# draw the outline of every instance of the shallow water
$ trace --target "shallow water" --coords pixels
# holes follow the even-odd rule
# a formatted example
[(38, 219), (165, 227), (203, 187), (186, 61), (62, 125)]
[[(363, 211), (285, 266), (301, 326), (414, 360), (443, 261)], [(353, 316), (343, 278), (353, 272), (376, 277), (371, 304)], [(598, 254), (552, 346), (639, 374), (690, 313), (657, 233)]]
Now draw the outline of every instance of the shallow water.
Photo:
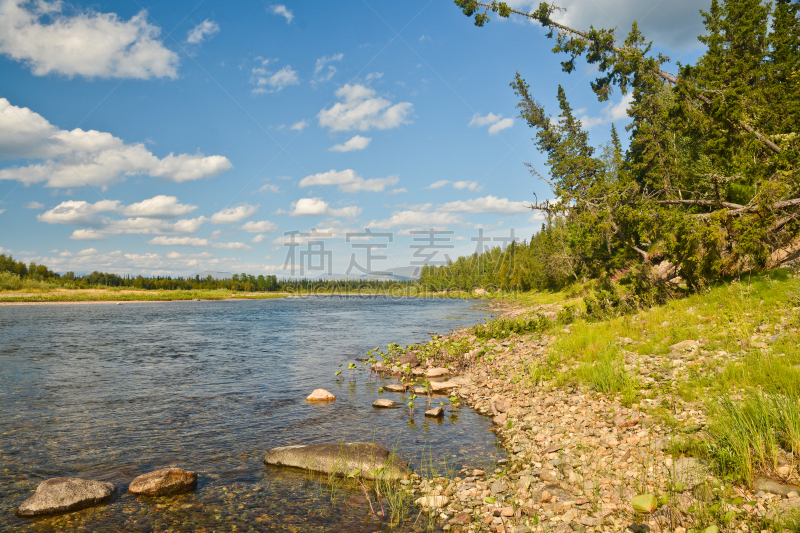
[[(393, 449), (417, 470), (433, 461), (440, 468), (491, 467), (502, 454), (485, 418), (467, 409), (453, 408), (445, 396), (433, 397), (449, 409), (443, 421), (426, 419), (418, 406), (413, 420), (408, 409), (380, 410), (371, 407), (383, 382), (363, 371), (353, 380), (335, 379), (334, 372), (378, 345), (419, 343), (429, 339), (429, 335), (480, 322), (487, 312), (461, 300), (369, 297), (316, 297), (299, 299), (0, 307), (0, 531), (376, 531), (382, 526), (356, 491), (344, 490), (332, 499), (330, 487), (300, 472), (262, 465), (265, 450), (280, 445), (348, 441), (374, 441)], [(111, 481), (118, 491), (109, 505), (52, 518), (23, 521), (12, 512), (45, 478), (78, 477)], [(166, 499), (136, 498), (126, 493), (128, 483), (138, 474), (167, 466), (178, 466), (199, 472), (197, 491)], [(305, 395), (321, 386), (337, 395), (335, 403), (305, 403)], [(385, 393), (381, 396), (399, 400), (399, 394)]]

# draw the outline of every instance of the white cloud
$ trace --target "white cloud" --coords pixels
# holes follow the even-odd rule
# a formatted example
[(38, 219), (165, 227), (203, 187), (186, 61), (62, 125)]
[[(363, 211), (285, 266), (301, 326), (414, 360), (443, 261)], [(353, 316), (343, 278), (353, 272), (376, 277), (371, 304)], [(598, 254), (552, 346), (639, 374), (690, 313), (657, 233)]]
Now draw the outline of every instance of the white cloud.
[(499, 198), (490, 195), (485, 197), (463, 201), (457, 201), (451, 202), (438, 206), (437, 210), (448, 212), (489, 213), (501, 214), (503, 215), (520, 213), (529, 210), (528, 203), (511, 201), (504, 198)]
[(273, 5), (268, 8), (270, 12), (276, 15), (282, 16), (286, 19), (287, 23), (291, 23), (294, 17), (293, 13), (288, 9), (287, 9), (285, 5)]
[(502, 114), (489, 113), (485, 116), (481, 116), (476, 113), (472, 118), (468, 125), (472, 127), (480, 127), (489, 126), (488, 131), (491, 136), (503, 130), (513, 126), (514, 120), (510, 118), (502, 118)]
[[(203, 226), (209, 222), (208, 218), (202, 216), (191, 219), (181, 219), (174, 222), (169, 222), (159, 219), (140, 217), (115, 220), (108, 218), (103, 218), (98, 226), (75, 230), (69, 238), (75, 240), (100, 240), (112, 235), (129, 234), (157, 235), (166, 234), (190, 234), (197, 233)], [(75, 223), (74, 225), (84, 225)]]
[(346, 152), (365, 149), (370, 143), (372, 139), (369, 137), (365, 137), (358, 135), (356, 135), (350, 139), (343, 144), (339, 144), (335, 145), (329, 149), (329, 151)]
[(585, 114), (585, 109), (580, 109), (576, 110), (583, 127), (588, 130), (600, 125), (606, 124), (617, 121), (628, 119), (627, 111), (633, 100), (633, 93), (629, 92), (623, 96), (617, 104), (611, 103), (607, 104), (602, 110), (600, 116), (594, 117), (590, 117)]
[(102, 200), (92, 204), (85, 201), (69, 201), (63, 202), (57, 206), (37, 216), (38, 220), (51, 224), (59, 224), (89, 226), (102, 226), (103, 220), (100, 215), (101, 213), (112, 212), (116, 211), (120, 204), (119, 200)]
[[(1, 0), (0, 5), (0, 52), (26, 64), (36, 76), (41, 76), (53, 73), (68, 76), (78, 75), (90, 78), (177, 78), (178, 55), (165, 47), (158, 39), (161, 29), (148, 23), (146, 11), (142, 11), (127, 21), (120, 20), (115, 13), (98, 13), (89, 11), (69, 16), (61, 14), (63, 5), (61, 1), (56, 2), (15, 0)], [(50, 23), (41, 22), (46, 17)]]
[(262, 234), (261, 234), (254, 236), (251, 240), (252, 243), (259, 243), (265, 240), (266, 238), (266, 236)]
[(41, 203), (33, 201), (31, 201), (22, 206), (27, 209), (41, 209), (45, 207), (45, 205)]
[(460, 190), (467, 189), (471, 191), (477, 191), (483, 189), (477, 182), (473, 181), (457, 181), (453, 183), (453, 188)]
[(197, 206), (178, 203), (178, 199), (173, 196), (158, 195), (152, 198), (127, 206), (123, 206), (119, 211), (123, 215), (134, 217), (165, 218), (173, 218), (187, 214), (197, 209)]
[(492, 135), (496, 134), (505, 129), (507, 129), (513, 126), (514, 120), (510, 118), (504, 118), (489, 127), (488, 132), (491, 136)]
[(387, 192), (387, 194), (391, 195), (403, 193), (407, 193), (408, 192), (407, 189), (403, 188), (396, 188), (398, 189), (393, 189)]
[(379, 79), (383, 76), (383, 72), (374, 72), (369, 74), (365, 77), (366, 81), (370, 81), (374, 79)]
[(450, 213), (423, 211), (425, 210), (408, 210), (395, 212), (387, 219), (381, 220), (373, 220), (366, 227), (381, 229), (388, 229), (402, 227), (430, 227), (457, 224), (461, 223), (460, 218), (456, 215)]
[(244, 224), (241, 229), (247, 232), (254, 233), (271, 233), (277, 230), (278, 226), (274, 223), (270, 221), (265, 220), (256, 222), (254, 221), (250, 221)]
[(473, 181), (460, 181), (452, 182), (448, 180), (439, 180), (426, 187), (428, 189), (438, 189), (443, 187), (449, 184), (454, 188), (458, 190), (462, 190), (467, 189), (471, 191), (478, 191), (483, 188), (477, 182)]
[[(654, 45), (681, 50), (697, 47), (701, 44), (695, 38), (704, 31), (699, 9), (708, 11), (712, 0), (673, 0), (669, 2), (646, 2), (639, 0), (560, 0), (557, 4), (567, 10), (560, 12), (555, 12), (552, 16), (554, 21), (582, 30), (588, 30), (592, 24), (596, 29), (603, 28), (609, 29), (618, 28), (617, 37), (620, 41), (624, 40), (631, 27), (632, 22), (636, 20), (646, 39), (655, 41)], [(535, 10), (540, 5), (540, 0), (511, 0), (507, 3), (512, 7), (528, 12)]]
[(214, 37), (220, 30), (219, 26), (216, 22), (206, 19), (191, 30), (187, 35), (187, 42), (191, 44), (198, 44)]
[(76, 252), (54, 250), (50, 253), (55, 255), (35, 257), (36, 263), (45, 264), (52, 269), (62, 272), (70, 270), (80, 272), (95, 270), (110, 271), (118, 274), (175, 276), (180, 275), (192, 276), (204, 270), (234, 272), (266, 272), (280, 269), (269, 265), (251, 264), (243, 263), (235, 257), (219, 257), (212, 251), (200, 251), (196, 253), (182, 253), (171, 251), (162, 254), (156, 253), (134, 254), (121, 251), (100, 252), (94, 247)]
[(79, 187), (84, 185), (106, 187), (129, 176), (145, 174), (178, 182), (182, 182), (217, 176), (233, 166), (225, 156), (205, 156), (201, 153), (175, 155), (171, 153), (160, 159), (148, 150), (143, 143), (127, 144), (121, 139), (108, 133), (77, 128), (71, 131), (62, 130), (51, 124), (43, 117), (27, 108), (14, 106), (5, 98), (0, 98), (0, 159), (34, 159), (41, 160), (26, 166), (11, 167), (0, 170), (0, 180), (15, 180), (27, 184), (45, 182), (47, 187)]
[(282, 192), (279, 187), (279, 186), (272, 184), (267, 183), (258, 189), (256, 192), (268, 192), (277, 194)]
[(360, 176), (352, 169), (348, 169), (341, 171), (331, 170), (326, 172), (308, 176), (302, 179), (299, 183), (299, 187), (306, 187), (326, 185), (337, 185), (340, 191), (353, 193), (362, 191), (369, 192), (381, 192), (388, 186), (394, 185), (400, 180), (395, 176), (366, 180)]
[(312, 83), (318, 83), (330, 80), (334, 76), (337, 71), (336, 67), (330, 63), (335, 62), (340, 62), (343, 58), (342, 52), (334, 55), (321, 57), (316, 60), (315, 70), (314, 70)]
[(493, 124), (497, 122), (502, 118), (501, 114), (496, 115), (492, 113), (489, 113), (485, 116), (481, 116), (476, 113), (472, 118), (468, 125), (474, 127), (481, 127)]
[(212, 242), (207, 239), (191, 237), (161, 237), (156, 237), (148, 241), (148, 244), (170, 246), (210, 247), (211, 248), (231, 250), (239, 250), (246, 251), (254, 249), (242, 242), (230, 242), (226, 243)]
[(410, 122), (407, 117), (413, 110), (413, 105), (407, 101), (392, 105), (389, 100), (376, 96), (376, 92), (372, 89), (359, 84), (352, 85), (347, 84), (336, 90), (336, 96), (342, 100), (328, 109), (321, 110), (318, 116), (320, 126), (326, 127), (333, 131), (346, 131), (355, 130), (366, 131), (370, 129), (391, 129)]
[(251, 217), (258, 212), (258, 206), (255, 206), (244, 203), (230, 208), (226, 208), (212, 215), (211, 220), (214, 224), (229, 224), (241, 222), (241, 221)]
[[(209, 220), (206, 216), (169, 222), (165, 219), (177, 217), (193, 210), (197, 207), (178, 203), (174, 197), (157, 196), (149, 200), (125, 206), (117, 200), (102, 200), (93, 204), (83, 201), (66, 201), (51, 209), (37, 216), (38, 220), (45, 223), (78, 226), (84, 227), (74, 231), (70, 238), (76, 240), (99, 240), (112, 235), (127, 234), (189, 234), (198, 232)], [(106, 215), (113, 212), (133, 218), (113, 219)]]
[(305, 129), (308, 125), (309, 123), (304, 119), (302, 120), (297, 122), (291, 126), (291, 130), (301, 131)]
[(6, 210), (7, 209), (0, 209), (0, 214), (4, 213)]
[(331, 208), (328, 203), (319, 198), (304, 198), (292, 203), (292, 210), (289, 214), (292, 216), (321, 216), (344, 217), (348, 217), (352, 218), (358, 216), (362, 210), (356, 206), (351, 206), (338, 209)]
[(253, 94), (260, 94), (276, 92), (280, 91), (290, 85), (296, 85), (300, 82), (296, 71), (292, 70), (291, 65), (287, 65), (276, 72), (270, 72), (263, 68), (252, 68), (253, 77), (249, 81), (256, 86), (252, 91)]

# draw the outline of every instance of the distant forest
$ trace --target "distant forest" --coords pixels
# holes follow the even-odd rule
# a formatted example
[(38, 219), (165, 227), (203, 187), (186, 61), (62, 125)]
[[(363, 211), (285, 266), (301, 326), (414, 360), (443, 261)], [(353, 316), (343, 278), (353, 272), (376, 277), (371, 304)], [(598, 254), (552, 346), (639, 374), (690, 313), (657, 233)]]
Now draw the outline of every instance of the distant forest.
[(314, 280), (310, 279), (292, 280), (280, 280), (274, 275), (233, 274), (231, 278), (217, 279), (210, 276), (202, 278), (198, 275), (193, 278), (164, 276), (146, 277), (139, 275), (134, 277), (96, 271), (81, 276), (69, 271), (61, 276), (44, 265), (15, 261), (11, 255), (0, 254), (0, 288), (12, 289), (30, 286), (30, 282), (46, 285), (80, 289), (113, 287), (120, 288), (150, 290), (212, 290), (223, 289), (233, 291), (258, 292), (295, 291), (309, 292), (316, 290), (340, 290), (349, 292), (368, 289), (377, 290), (401, 286), (415, 285), (416, 281), (346, 280)]

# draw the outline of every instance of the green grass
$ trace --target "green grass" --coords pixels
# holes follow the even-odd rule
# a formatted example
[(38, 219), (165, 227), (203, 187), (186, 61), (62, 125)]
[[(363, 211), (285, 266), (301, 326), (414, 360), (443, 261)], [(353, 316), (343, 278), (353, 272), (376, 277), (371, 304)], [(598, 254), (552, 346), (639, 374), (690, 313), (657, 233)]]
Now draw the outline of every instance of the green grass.
[(716, 401), (709, 430), (710, 439), (709, 454), (717, 470), (724, 474), (731, 475), (736, 479), (751, 483), (758, 472), (771, 471), (777, 466), (777, 460), (780, 448), (800, 457), (800, 404), (797, 397), (791, 397), (781, 394), (768, 394), (758, 391), (750, 391), (743, 400), (736, 400), (727, 395)]

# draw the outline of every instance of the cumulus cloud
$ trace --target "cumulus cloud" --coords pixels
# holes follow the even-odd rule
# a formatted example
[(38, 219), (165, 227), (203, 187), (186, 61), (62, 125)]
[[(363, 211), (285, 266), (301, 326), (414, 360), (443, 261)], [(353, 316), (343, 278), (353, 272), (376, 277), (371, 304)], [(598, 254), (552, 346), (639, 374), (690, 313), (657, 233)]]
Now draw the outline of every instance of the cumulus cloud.
[(291, 126), (291, 130), (300, 131), (304, 130), (308, 125), (309, 123), (304, 119), (302, 120), (297, 122)]
[(358, 216), (362, 210), (356, 206), (351, 206), (338, 209), (332, 208), (328, 203), (321, 199), (315, 197), (313, 198), (304, 198), (292, 203), (292, 209), (289, 214), (292, 216), (318, 216), (347, 217), (352, 218)]
[(395, 176), (366, 180), (360, 176), (352, 169), (348, 169), (341, 171), (331, 170), (327, 172), (315, 174), (302, 179), (299, 183), (299, 187), (308, 187), (322, 185), (337, 185), (340, 191), (353, 193), (362, 191), (371, 192), (381, 192), (388, 186), (394, 185), (400, 180)]
[(35, 201), (31, 201), (22, 206), (27, 209), (41, 209), (45, 207), (45, 205), (41, 203)]
[(439, 180), (429, 185), (426, 189), (438, 189), (443, 187), (449, 184), (455, 189), (460, 190), (467, 189), (471, 191), (478, 191), (483, 188), (477, 182), (473, 181), (460, 181), (452, 182), (448, 180)]
[[(63, 2), (12, 0), (0, 0), (0, 52), (27, 65), (35, 75), (59, 74), (67, 76), (77, 75), (92, 78), (177, 78), (179, 59), (176, 53), (166, 48), (158, 39), (161, 29), (147, 22), (147, 13), (143, 10), (126, 22), (113, 13), (98, 13), (89, 11), (69, 16), (62, 13)], [(49, 23), (41, 21), (46, 17)]]
[(336, 67), (330, 63), (339, 62), (343, 59), (343, 53), (339, 53), (329, 56), (324, 56), (317, 59), (313, 76), (312, 83), (318, 83), (330, 80), (334, 76), (337, 71)]
[(369, 137), (365, 137), (358, 135), (356, 135), (350, 139), (343, 144), (339, 144), (335, 145), (329, 149), (329, 151), (346, 152), (365, 149), (370, 143), (372, 139)]
[(627, 112), (633, 100), (633, 93), (629, 92), (620, 99), (620, 102), (616, 104), (612, 103), (607, 104), (602, 110), (600, 116), (590, 117), (585, 114), (585, 108), (576, 110), (576, 114), (579, 115), (579, 119), (585, 129), (591, 129), (597, 126), (629, 118)]
[(219, 26), (216, 22), (206, 19), (187, 33), (187, 42), (190, 44), (198, 44), (204, 41), (209, 40), (215, 36), (220, 30)]
[(241, 222), (241, 221), (251, 217), (258, 212), (258, 206), (250, 205), (246, 203), (241, 204), (230, 208), (226, 208), (212, 215), (210, 220), (215, 224), (229, 224)]
[[(673, 0), (669, 2), (662, 2), (634, 0), (561, 0), (557, 3), (567, 11), (555, 12), (552, 16), (555, 21), (572, 27), (579, 30), (588, 30), (591, 25), (597, 28), (619, 28), (617, 35), (618, 40), (624, 40), (634, 20), (639, 24), (639, 28), (648, 40), (654, 40), (654, 44), (677, 50), (683, 50), (700, 46), (696, 38), (704, 31), (699, 9), (708, 10), (712, 0)], [(539, 6), (540, 0), (511, 0), (507, 3), (513, 8), (528, 12), (535, 10)]]
[(51, 224), (59, 224), (89, 226), (99, 226), (103, 224), (103, 220), (100, 216), (101, 213), (112, 212), (116, 211), (120, 204), (119, 200), (102, 200), (92, 204), (85, 201), (70, 201), (63, 202), (57, 206), (37, 216), (38, 220)]
[(214, 242), (207, 239), (192, 237), (165, 237), (156, 237), (148, 241), (148, 244), (170, 246), (210, 247), (218, 249), (247, 251), (254, 249), (250, 246), (241, 242), (228, 242), (226, 243)]
[(113, 235), (128, 234), (156, 235), (167, 234), (191, 234), (196, 233), (209, 222), (208, 218), (202, 216), (191, 219), (182, 219), (172, 222), (160, 219), (141, 217), (122, 219), (116, 219), (104, 218), (98, 226), (74, 230), (69, 239), (78, 240), (101, 240)]
[(513, 126), (514, 120), (510, 118), (502, 118), (502, 114), (489, 113), (483, 117), (476, 113), (472, 118), (468, 125), (472, 127), (480, 127), (489, 126), (488, 131), (490, 135), (496, 134), (505, 129), (507, 129)]
[(247, 232), (254, 233), (271, 233), (277, 230), (277, 224), (270, 221), (265, 220), (256, 222), (254, 221), (250, 221), (244, 224), (241, 229)]
[(271, 13), (277, 15), (282, 16), (286, 19), (287, 23), (291, 23), (294, 17), (293, 13), (288, 9), (287, 9), (285, 5), (273, 5), (268, 8)]
[(127, 144), (121, 139), (109, 133), (77, 128), (71, 131), (62, 130), (51, 124), (43, 117), (27, 108), (14, 106), (5, 98), (0, 98), (0, 159), (31, 159), (42, 160), (25, 166), (11, 167), (0, 170), (0, 180), (14, 180), (28, 184), (44, 182), (47, 187), (79, 187), (84, 185), (104, 187), (130, 176), (143, 174), (179, 182), (190, 181), (217, 176), (233, 166), (225, 156), (205, 156), (201, 153), (175, 155), (171, 153), (160, 159), (148, 150), (143, 143)]
[(189, 213), (197, 209), (197, 206), (179, 203), (177, 198), (173, 196), (159, 195), (128, 206), (123, 206), (119, 211), (122, 215), (134, 217), (169, 218), (175, 218)]
[(528, 210), (528, 204), (524, 202), (516, 202), (503, 198), (499, 198), (490, 195), (485, 197), (463, 201), (457, 201), (446, 203), (436, 208), (441, 211), (448, 212), (485, 213), (491, 213), (504, 215), (520, 213)]
[(475, 181), (457, 181), (453, 183), (453, 188), (460, 190), (466, 189), (472, 191), (477, 191), (483, 188)]
[(172, 251), (164, 253), (146, 253), (142, 254), (128, 253), (118, 250), (107, 252), (101, 252), (94, 248), (88, 248), (77, 252), (53, 250), (49, 255), (33, 258), (38, 263), (47, 265), (57, 271), (66, 271), (70, 270), (79, 272), (95, 270), (112, 271), (121, 274), (175, 276), (179, 275), (192, 276), (203, 271), (250, 272), (268, 272), (280, 270), (280, 266), (275, 266), (243, 262), (236, 257), (217, 256), (218, 252), (205, 250), (187, 253)]
[(458, 216), (451, 213), (439, 212), (436, 211), (432, 212), (425, 210), (407, 210), (393, 212), (389, 218), (381, 220), (373, 220), (366, 226), (372, 228), (383, 229), (417, 227), (430, 227), (456, 224), (460, 224), (461, 220)]
[[(84, 227), (74, 231), (70, 238), (77, 240), (99, 240), (111, 235), (126, 234), (189, 234), (198, 232), (209, 220), (205, 217), (172, 221), (167, 220), (192, 212), (197, 207), (178, 203), (176, 198), (162, 195), (126, 206), (117, 200), (101, 200), (93, 204), (85, 201), (66, 201), (51, 209), (37, 216), (38, 220), (45, 223), (78, 226)], [(131, 218), (110, 218), (111, 213)]]
[(335, 104), (330, 108), (321, 110), (318, 116), (320, 126), (328, 128), (332, 131), (348, 131), (352, 130), (367, 131), (371, 129), (391, 129), (410, 122), (407, 117), (413, 110), (413, 105), (407, 101), (395, 104), (384, 98), (377, 96), (374, 90), (359, 84), (352, 85), (347, 84), (336, 90), (336, 96), (342, 101)]
[(300, 82), (296, 72), (292, 69), (290, 65), (286, 65), (281, 69), (276, 72), (267, 71), (264, 67), (253, 68), (250, 83), (257, 86), (252, 91), (253, 94), (261, 94), (277, 92), (282, 90), (289, 85), (296, 85)]
[(282, 192), (278, 186), (276, 185), (267, 183), (258, 189), (256, 192), (268, 192), (277, 194)]

